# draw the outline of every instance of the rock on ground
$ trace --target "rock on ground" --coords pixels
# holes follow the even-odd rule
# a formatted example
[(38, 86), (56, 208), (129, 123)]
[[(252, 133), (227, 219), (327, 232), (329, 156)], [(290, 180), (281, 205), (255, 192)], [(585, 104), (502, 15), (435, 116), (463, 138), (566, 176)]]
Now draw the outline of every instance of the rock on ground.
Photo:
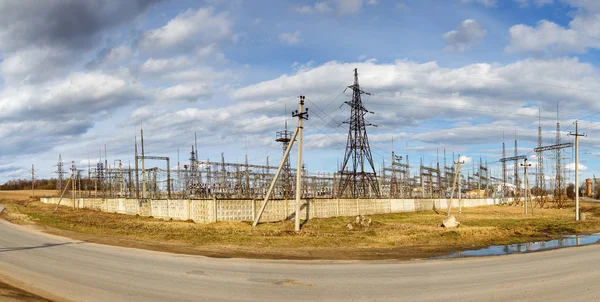
[(455, 216), (452, 216), (443, 221), (441, 226), (447, 228), (455, 228), (459, 226), (460, 224), (460, 223), (456, 218)]
[(370, 218), (361, 215), (357, 215), (354, 220), (346, 224), (346, 228), (348, 228), (348, 230), (353, 230), (357, 228), (367, 228), (371, 225), (372, 221)]

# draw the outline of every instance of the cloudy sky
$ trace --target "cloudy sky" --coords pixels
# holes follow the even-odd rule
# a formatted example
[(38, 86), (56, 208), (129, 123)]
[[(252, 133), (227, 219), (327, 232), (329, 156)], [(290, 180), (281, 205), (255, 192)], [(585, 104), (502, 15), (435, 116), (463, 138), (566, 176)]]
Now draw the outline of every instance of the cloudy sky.
[[(40, 178), (53, 177), (59, 153), (66, 162), (74, 161), (81, 168), (97, 161), (106, 144), (109, 162), (120, 159), (133, 165), (134, 137), (144, 125), (146, 154), (176, 158), (178, 147), (181, 161), (186, 161), (197, 133), (200, 159), (219, 160), (222, 151), (229, 162), (243, 162), (246, 153), (252, 163), (263, 164), (268, 155), (272, 164), (281, 160), (281, 148), (275, 141), (275, 132), (283, 129), (285, 120), (294, 125), (290, 112), (298, 107), (298, 95), (305, 95), (311, 115), (305, 126), (305, 163), (310, 171), (335, 171), (337, 162), (343, 160), (349, 110), (343, 103), (352, 96), (344, 88), (352, 83), (352, 70), (358, 67), (362, 88), (373, 95), (362, 98), (366, 107), (374, 113), (367, 118), (379, 127), (368, 129), (376, 166), (389, 159), (391, 151), (409, 155), (414, 165), (420, 157), (429, 166), (445, 148), (450, 163), (453, 151), (477, 162), (480, 156), (499, 172), (498, 160), (504, 136), (512, 156), (515, 134), (519, 142), (519, 153), (532, 156), (537, 140), (537, 126), (541, 120), (545, 144), (555, 144), (558, 103), (563, 142), (571, 142), (575, 119), (589, 137), (581, 139), (582, 176), (590, 176), (597, 171), (600, 142), (600, 66), (597, 62), (600, 46), (600, 2), (595, 0), (359, 0), (284, 1), (214, 0), (197, 1), (121, 0), (0, 0), (0, 140), (0, 181), (28, 176), (33, 163)], [(571, 168), (572, 149), (566, 153)]]

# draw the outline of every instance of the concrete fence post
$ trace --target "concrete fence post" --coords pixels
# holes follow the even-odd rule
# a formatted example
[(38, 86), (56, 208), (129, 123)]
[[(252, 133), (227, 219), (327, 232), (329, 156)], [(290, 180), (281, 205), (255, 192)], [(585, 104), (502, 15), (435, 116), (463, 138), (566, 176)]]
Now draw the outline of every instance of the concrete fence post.
[(254, 221), (256, 218), (256, 200), (254, 199), (252, 199), (252, 220)]
[(338, 197), (336, 200), (336, 216), (340, 216), (340, 201)]
[(213, 196), (213, 221), (216, 222), (218, 221), (218, 216), (217, 201), (216, 196)]
[(190, 219), (192, 219), (191, 216), (191, 201), (189, 198), (187, 201), (187, 217), (188, 221)]
[(356, 202), (356, 206), (357, 214), (355, 215), (360, 215), (359, 200), (357, 197)]
[(170, 218), (170, 203), (169, 205), (170, 200), (168, 199), (166, 199), (167, 214), (166, 216)]

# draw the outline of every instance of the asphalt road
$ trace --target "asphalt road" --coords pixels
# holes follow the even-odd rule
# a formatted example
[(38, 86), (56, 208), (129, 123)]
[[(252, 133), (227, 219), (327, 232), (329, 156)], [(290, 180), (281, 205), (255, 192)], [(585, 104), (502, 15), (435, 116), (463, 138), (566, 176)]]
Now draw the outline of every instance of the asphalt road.
[(600, 279), (600, 245), (571, 248), (537, 253), (479, 258), (406, 261), (269, 261), (234, 259), (220, 259), (172, 254), (86, 243), (41, 233), (28, 227), (18, 226), (0, 220), (0, 273), (21, 281), (29, 287), (77, 301), (425, 301), (473, 301), (544, 300), (583, 301), (600, 300), (600, 289), (597, 284)]

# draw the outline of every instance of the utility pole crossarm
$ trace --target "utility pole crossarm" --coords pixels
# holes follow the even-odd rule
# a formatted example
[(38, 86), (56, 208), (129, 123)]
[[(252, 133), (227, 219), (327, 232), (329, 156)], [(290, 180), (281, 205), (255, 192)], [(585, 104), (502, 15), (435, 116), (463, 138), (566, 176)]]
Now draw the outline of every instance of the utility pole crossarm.
[(561, 143), (563, 144), (559, 144), (546, 146), (539, 147), (534, 149), (535, 152), (539, 152), (555, 150), (560, 149), (568, 148), (573, 147), (573, 143)]
[(167, 160), (170, 158), (168, 157), (153, 156), (149, 156), (145, 155), (147, 156), (136, 156), (136, 159), (140, 159), (145, 158), (143, 159), (160, 160)]
[(519, 155), (521, 156), (516, 156), (504, 158), (502, 158), (498, 161), (500, 162), (505, 162), (509, 161), (522, 160), (527, 158), (527, 156), (523, 155)]

